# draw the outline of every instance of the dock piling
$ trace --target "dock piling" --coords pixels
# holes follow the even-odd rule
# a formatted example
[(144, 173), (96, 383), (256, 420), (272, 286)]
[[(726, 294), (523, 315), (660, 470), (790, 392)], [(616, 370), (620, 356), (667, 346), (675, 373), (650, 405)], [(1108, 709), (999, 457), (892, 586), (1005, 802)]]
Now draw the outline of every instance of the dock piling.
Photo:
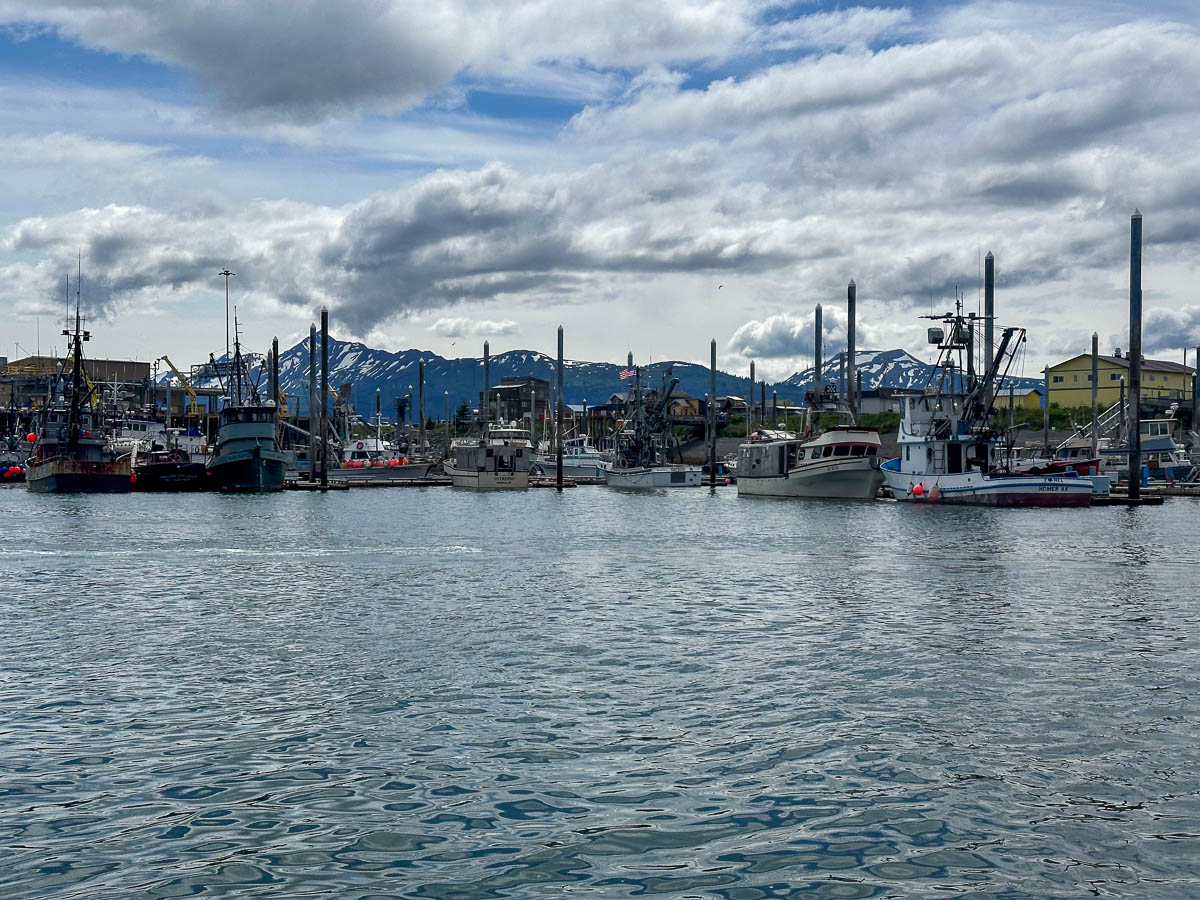
[(1137, 501), (1141, 494), (1141, 459), (1140, 409), (1141, 389), (1142, 318), (1142, 293), (1141, 276), (1142, 254), (1142, 214), (1136, 208), (1130, 220), (1130, 277), (1129, 300), (1129, 421), (1128, 455), (1129, 469), (1129, 497)]
[(1091, 438), (1090, 455), (1092, 459), (1097, 459), (1098, 453), (1098, 334), (1093, 332), (1091, 342), (1091, 419), (1090, 432)]
[(309, 402), (308, 406), (309, 420), (309, 449), (308, 460), (309, 482), (315, 481), (317, 469), (318, 451), (319, 417), (317, 413), (317, 394), (318, 382), (316, 325), (310, 323), (309, 350)]
[(563, 327), (559, 325), (557, 335), (557, 404), (555, 412), (556, 432), (556, 488), (560, 493), (563, 488), (563, 422), (562, 418), (563, 396), (563, 370), (564, 366), (563, 355), (563, 346), (564, 338)]
[[(985, 256), (984, 279), (984, 354), (983, 367), (985, 372), (991, 372), (993, 360), (994, 322), (995, 262), (993, 253), (989, 251)], [(990, 410), (994, 402), (995, 383), (989, 383), (986, 387), (986, 406)]]
[(709, 440), (708, 454), (709, 458), (709, 479), (710, 487), (716, 487), (716, 433), (717, 429), (716, 408), (716, 396), (717, 354), (716, 340), (713, 338), (710, 345), (710, 387), (708, 408)]
[(847, 321), (846, 378), (844, 383), (846, 391), (845, 399), (852, 415), (856, 415), (856, 395), (854, 378), (856, 358), (856, 282), (852, 279), (847, 286)]
[(820, 420), (820, 404), (823, 393), (823, 384), (822, 355), (823, 347), (822, 324), (822, 304), (817, 304), (815, 310), (814, 353), (814, 373), (812, 413), (812, 420), (811, 425), (814, 432), (818, 429)]
[(323, 487), (328, 486), (328, 445), (329, 441), (327, 412), (328, 378), (328, 329), (329, 315), (327, 307), (322, 307), (321, 314), (321, 380), (320, 445), (321, 483)]
[(490, 403), (490, 349), (489, 342), (485, 340), (483, 351), (484, 382), (481, 394), (480, 411), (482, 428), (484, 435), (486, 435), (488, 423)]

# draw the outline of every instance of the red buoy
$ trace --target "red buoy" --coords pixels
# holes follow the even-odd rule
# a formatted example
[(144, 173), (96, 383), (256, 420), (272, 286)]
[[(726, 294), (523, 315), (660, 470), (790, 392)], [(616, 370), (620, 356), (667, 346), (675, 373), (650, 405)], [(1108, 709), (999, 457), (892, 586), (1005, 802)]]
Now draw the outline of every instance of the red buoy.
[(36, 433), (30, 433), (26, 435), (26, 439), (28, 443), (36, 443), (37, 439)]
[(918, 483), (912, 488), (912, 492), (915, 497), (920, 497), (924, 495), (925, 491), (923, 484)]

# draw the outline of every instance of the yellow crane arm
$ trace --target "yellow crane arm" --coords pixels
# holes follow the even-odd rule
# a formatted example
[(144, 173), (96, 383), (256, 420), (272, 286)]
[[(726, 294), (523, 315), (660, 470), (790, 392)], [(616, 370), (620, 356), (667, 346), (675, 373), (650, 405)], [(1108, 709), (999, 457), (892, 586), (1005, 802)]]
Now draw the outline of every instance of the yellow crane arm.
[(189, 415), (199, 415), (200, 411), (198, 403), (198, 396), (188, 380), (172, 362), (167, 355), (163, 355), (161, 358), (169, 367), (179, 381), (181, 386), (189, 396), (191, 402)]

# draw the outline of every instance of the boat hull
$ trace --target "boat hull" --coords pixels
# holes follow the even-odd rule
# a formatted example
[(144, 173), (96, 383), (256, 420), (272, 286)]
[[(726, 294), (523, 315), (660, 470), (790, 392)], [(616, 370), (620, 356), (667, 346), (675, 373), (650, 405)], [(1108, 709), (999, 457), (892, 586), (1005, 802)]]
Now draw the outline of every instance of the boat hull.
[(41, 493), (123, 493), (131, 491), (131, 473), (128, 457), (115, 461), (97, 461), (54, 458), (27, 464), (26, 483), (29, 490)]
[(232, 454), (219, 458), (209, 464), (206, 474), (207, 486), (212, 489), (228, 492), (251, 493), (263, 493), (283, 490), (286, 461), (285, 455), (276, 451), (256, 450)]
[(983, 505), (1003, 507), (1082, 507), (1090, 505), (1094, 486), (1090, 480), (1071, 476), (1028, 476), (990, 477), (979, 472), (958, 474), (924, 475), (904, 473), (888, 466), (899, 461), (891, 460), (883, 466), (882, 471), (893, 497), (900, 501), (939, 504)]
[(702, 474), (700, 467), (682, 466), (666, 466), (629, 469), (612, 468), (606, 472), (606, 485), (618, 489), (649, 490), (682, 487), (690, 487), (701, 486)]
[(790, 471), (785, 475), (740, 477), (737, 482), (738, 495), (768, 496), (827, 499), (874, 499), (885, 480), (877, 467), (867, 458), (821, 460)]
[(351, 468), (331, 469), (328, 476), (330, 481), (349, 482), (361, 482), (423, 479), (429, 476), (433, 463), (408, 463), (396, 466), (378, 466), (361, 468)]
[(132, 489), (137, 492), (192, 491), (204, 490), (207, 486), (206, 469), (204, 464), (199, 462), (176, 463), (154, 463), (134, 467), (132, 478)]
[(452, 487), (483, 491), (500, 490), (526, 490), (529, 486), (530, 472), (526, 470), (522, 471), (473, 471), (461, 470), (446, 464), (445, 472), (451, 479)]

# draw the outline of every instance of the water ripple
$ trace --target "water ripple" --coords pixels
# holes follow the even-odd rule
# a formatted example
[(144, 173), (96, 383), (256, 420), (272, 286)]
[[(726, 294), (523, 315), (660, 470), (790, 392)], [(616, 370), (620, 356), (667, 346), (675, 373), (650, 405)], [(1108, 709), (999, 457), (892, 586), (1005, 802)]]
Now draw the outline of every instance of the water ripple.
[(559, 895), (720, 897), (1073, 896), (1200, 897), (1200, 798), (1196, 708), (1200, 612), (1193, 594), (1195, 501), (1137, 510), (1031, 511), (912, 508), (902, 504), (747, 503), (727, 488), (643, 496), (586, 488), (506, 497), (433, 490), (266, 497), (54, 497), (0, 491), (9, 520), (24, 522), (23, 540), (0, 553), (0, 841), (7, 849), (0, 896), (314, 896), (479, 898)]

